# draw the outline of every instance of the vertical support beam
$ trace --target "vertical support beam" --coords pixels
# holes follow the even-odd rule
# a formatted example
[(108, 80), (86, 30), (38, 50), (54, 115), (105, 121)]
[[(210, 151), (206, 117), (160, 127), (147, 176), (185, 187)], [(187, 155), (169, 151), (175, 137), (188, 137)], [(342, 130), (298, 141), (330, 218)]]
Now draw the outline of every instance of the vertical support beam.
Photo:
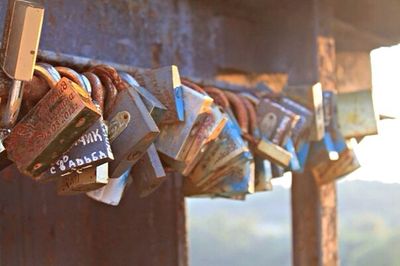
[[(338, 265), (337, 229), (336, 204), (336, 183), (328, 184), (322, 187), (318, 187), (310, 171), (307, 168), (303, 174), (293, 174), (292, 189), (292, 213), (293, 247), (293, 265), (298, 266), (312, 266), (327, 265), (331, 266)], [(316, 46), (315, 52), (318, 63), (319, 83), (320, 81), (324, 90), (336, 91), (335, 64), (336, 64), (334, 39), (332, 37), (332, 29), (333, 5), (331, 0), (314, 0), (314, 39)], [(299, 70), (300, 72), (309, 71), (316, 71), (312, 69), (310, 70)]]

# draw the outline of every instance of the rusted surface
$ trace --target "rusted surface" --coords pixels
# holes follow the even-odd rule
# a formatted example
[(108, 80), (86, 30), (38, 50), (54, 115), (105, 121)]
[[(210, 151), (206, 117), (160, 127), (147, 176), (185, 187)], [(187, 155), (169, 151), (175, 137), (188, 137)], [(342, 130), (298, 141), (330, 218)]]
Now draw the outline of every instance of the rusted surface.
[(105, 88), (98, 77), (98, 76), (90, 72), (86, 72), (84, 73), (83, 73), (88, 79), (90, 83), (92, 88), (92, 92), (91, 96), (94, 103), (98, 105), (100, 110), (104, 113), (104, 104), (106, 92)]
[(338, 265), (339, 258), (337, 244), (337, 235), (336, 184), (333, 182), (320, 187), (315, 181), (310, 171), (306, 170), (303, 174), (295, 173), (292, 180), (292, 219), (293, 253), (293, 265), (298, 266), (307, 265), (314, 265), (318, 266), (327, 265)]
[(35, 108), (15, 126), (9, 137), (5, 140), (5, 145), (10, 159), (15, 162), (21, 171), (30, 176), (35, 177), (42, 173), (50, 167), (50, 163), (67, 151), (70, 147), (100, 116), (99, 112), (90, 100), (88, 95), (83, 94), (68, 79), (62, 79), (57, 86), (57, 88), (51, 89)]
[[(316, 25), (322, 21), (316, 19), (315, 1), (275, 0), (224, 1), (166, 0), (147, 1), (107, 0), (96, 1), (82, 0), (40, 0), (46, 8), (41, 48), (50, 50), (145, 68), (177, 64), (184, 76), (199, 77), (204, 80), (213, 78), (220, 73), (288, 73), (290, 85), (310, 85), (319, 80), (316, 34)], [(2, 264), (47, 265), (51, 264), (98, 265), (119, 265), (128, 263), (142, 265), (183, 265), (187, 263), (184, 224), (184, 203), (177, 185), (166, 185), (154, 195), (141, 201), (129, 195), (123, 202), (122, 208), (114, 209), (81, 199), (59, 199), (54, 196), (49, 186), (32, 185), (29, 180), (16, 178), (9, 185), (5, 184), (0, 187), (2, 210), (1, 228)], [(365, 51), (383, 44), (395, 43), (390, 37), (398, 37), (399, 30), (398, 23), (399, 4), (390, 0), (358, 0), (352, 1), (340, 0), (334, 2), (335, 14), (344, 24), (335, 33), (338, 38), (337, 43), (340, 50), (356, 49)], [(306, 255), (316, 247), (303, 245), (294, 249), (296, 256)], [(298, 212), (312, 212), (313, 201), (306, 201), (300, 206), (296, 206)], [(0, 96), (4, 95), (9, 85), (7, 79), (0, 79)], [(0, 17), (4, 17), (6, 10), (6, 0), (0, 3)], [(296, 236), (311, 240), (315, 237), (307, 231)], [(308, 221), (299, 216), (296, 220), (301, 228)], [(8, 178), (16, 177), (15, 173), (8, 173)], [(313, 265), (309, 259), (302, 265)], [(55, 54), (54, 59), (61, 59)]]
[(1, 219), (0, 224), (0, 242), (2, 247), (0, 251), (1, 265), (83, 265), (145, 265), (165, 265), (169, 266), (186, 265), (185, 214), (183, 197), (181, 193), (181, 182), (179, 178), (171, 176), (156, 192), (145, 199), (140, 199), (129, 187), (119, 207), (111, 207), (94, 201), (83, 195), (65, 198), (55, 195), (56, 184), (39, 184), (17, 174), (15, 168), (11, 167), (2, 172), (0, 180), (2, 191), (0, 198)]

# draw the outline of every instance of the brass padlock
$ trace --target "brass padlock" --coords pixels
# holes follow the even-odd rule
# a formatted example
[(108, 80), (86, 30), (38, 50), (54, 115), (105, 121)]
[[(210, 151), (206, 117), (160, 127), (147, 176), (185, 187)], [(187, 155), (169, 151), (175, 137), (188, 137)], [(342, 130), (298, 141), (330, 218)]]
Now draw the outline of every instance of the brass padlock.
[(284, 88), (283, 94), (289, 98), (301, 104), (313, 112), (313, 121), (310, 132), (310, 140), (317, 141), (321, 140), (324, 135), (324, 130), (323, 103), (322, 88), (320, 82), (312, 86), (289, 86)]
[(167, 124), (183, 122), (185, 119), (184, 94), (178, 69), (175, 65), (149, 70), (138, 70), (134, 73), (131, 73), (140, 85), (149, 90), (167, 109), (161, 123), (162, 125)]
[(91, 167), (80, 170), (74, 171), (60, 178), (57, 187), (57, 191), (59, 195), (74, 195), (84, 193), (90, 191), (96, 190), (108, 184), (108, 163), (106, 163), (96, 167)]
[(147, 151), (132, 168), (130, 175), (132, 176), (134, 189), (140, 197), (145, 197), (149, 195), (155, 191), (166, 179), (166, 174), (154, 144), (152, 144)]
[[(57, 158), (70, 149), (74, 142), (94, 123), (99, 119), (100, 113), (91, 100), (89, 95), (80, 87), (66, 78), (62, 78), (44, 97), (14, 128), (9, 136), (5, 141), (5, 145), (10, 159), (15, 162), (17, 166), (24, 174), (35, 177), (46, 171)], [(46, 72), (53, 68), (50, 66), (46, 66)], [(43, 68), (43, 66), (36, 66), (35, 69)]]
[(186, 116), (184, 122), (172, 124), (163, 125), (159, 136), (155, 143), (157, 150), (161, 153), (162, 157), (169, 161), (170, 163), (174, 161), (185, 162), (195, 135), (193, 132), (200, 127), (207, 117), (207, 113), (210, 113), (213, 100), (208, 96), (203, 95), (183, 85), (183, 98), (185, 102), (185, 112)]
[(87, 196), (97, 201), (105, 204), (114, 206), (118, 206), (127, 188), (131, 182), (130, 169), (129, 167), (128, 170), (121, 175), (121, 176), (117, 178), (109, 179), (106, 185), (96, 190), (91, 191), (86, 193)]
[(158, 125), (162, 122), (164, 115), (167, 110), (165, 106), (153, 95), (146, 89), (139, 85), (139, 83), (129, 74), (125, 72), (120, 72), (121, 78), (133, 88), (134, 88), (141, 97), (155, 123)]
[[(110, 178), (116, 178), (122, 175), (126, 170), (136, 163), (154, 141), (157, 137), (159, 133), (159, 129), (150, 115), (139, 95), (132, 87), (124, 83), (126, 86), (119, 91), (112, 106), (107, 114), (109, 118), (109, 126), (111, 147), (113, 151), (115, 160), (111, 162), (109, 166)], [(103, 82), (104, 77), (100, 77)]]

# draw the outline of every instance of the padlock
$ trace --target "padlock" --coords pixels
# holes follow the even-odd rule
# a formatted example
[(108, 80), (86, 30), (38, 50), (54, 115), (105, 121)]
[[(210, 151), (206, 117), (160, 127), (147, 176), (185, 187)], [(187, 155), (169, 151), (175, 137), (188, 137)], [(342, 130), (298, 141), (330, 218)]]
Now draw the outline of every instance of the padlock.
[[(190, 182), (200, 187), (208, 183), (214, 183), (212, 176), (217, 171), (223, 171), (233, 165), (237, 158), (244, 157), (249, 160), (252, 158), (247, 146), (241, 136), (241, 132), (239, 126), (229, 118), (222, 132), (216, 140), (208, 145), (207, 149), (201, 159), (187, 178)], [(215, 179), (220, 177), (218, 175)]]
[(271, 162), (258, 157), (257, 156), (254, 160), (255, 173), (254, 182), (255, 192), (270, 191), (273, 189), (271, 179), (272, 181), (272, 173)]
[(128, 170), (121, 175), (121, 176), (117, 178), (109, 179), (106, 185), (96, 190), (91, 191), (86, 193), (87, 196), (99, 202), (109, 205), (114, 206), (118, 206), (127, 188), (132, 181), (130, 174), (131, 169), (129, 167)]
[(323, 103), (322, 88), (320, 82), (312, 86), (288, 86), (283, 89), (283, 94), (294, 101), (304, 106), (313, 112), (313, 121), (310, 132), (310, 140), (317, 141), (321, 140), (324, 135), (324, 130)]
[(293, 171), (294, 172), (300, 172), (302, 171), (302, 167), (298, 158), (294, 143), (292, 139), (293, 138), (289, 138), (284, 146), (287, 151), (291, 154), (291, 159), (289, 165), (289, 170)]
[[(23, 81), (30, 81), (33, 75), (40, 38), (43, 21), (44, 9), (41, 5), (32, 2), (15, 0), (9, 2), (6, 24), (4, 30), (1, 53), (1, 62), (4, 73), (0, 73), (5, 81), (4, 83), (10, 84), (10, 89), (8, 95), (8, 99), (6, 107), (2, 112), (0, 136), (0, 171), (13, 163), (8, 159), (8, 155), (3, 143), (4, 139), (8, 137), (11, 128), (14, 127), (20, 112), (23, 95)], [(11, 77), (11, 81), (7, 80)]]
[[(110, 145), (108, 137), (108, 129), (102, 117), (100, 117), (74, 144), (68, 152), (64, 154), (52, 165), (48, 171), (36, 178), (39, 181), (47, 181), (62, 176), (66, 179), (69, 179), (66, 176), (76, 171), (104, 164), (112, 161), (114, 158)], [(92, 88), (91, 84), (84, 84), (86, 83), (80, 74), (69, 68), (61, 67), (55, 67), (63, 77), (67, 77), (75, 81), (88, 92), (92, 92)], [(98, 91), (104, 90), (103, 86), (99, 83), (94, 83), (93, 88), (94, 94), (102, 94)], [(99, 179), (102, 185), (104, 177), (99, 178)], [(104, 112), (98, 106), (100, 113)], [(94, 99), (93, 101), (97, 106), (97, 103)]]
[(3, 40), (4, 56), (2, 64), (4, 72), (10, 77), (15, 80), (22, 81), (29, 81), (32, 79), (41, 33), (44, 14), (44, 9), (42, 5), (32, 2), (16, 0), (11, 8), (12, 9), (9, 23), (7, 28), (5, 28), (5, 40)]
[[(269, 160), (284, 166), (290, 165), (289, 164), (291, 157), (290, 153), (289, 153), (281, 147), (273, 143), (266, 138), (261, 132), (259, 126), (259, 117), (255, 111), (253, 105), (246, 100), (244, 100), (243, 105), (248, 108), (240, 112), (244, 113), (248, 112), (253, 129), (251, 130), (254, 132), (253, 135), (246, 133), (242, 134), (244, 138), (248, 141), (251, 148), (255, 156), (265, 160)], [(245, 123), (242, 118), (238, 120), (243, 120), (239, 123)], [(238, 106), (237, 109), (242, 107)], [(243, 125), (242, 128), (247, 126)], [(238, 105), (239, 103), (235, 104)]]
[[(110, 178), (116, 178), (122, 175), (126, 170), (136, 163), (158, 136), (159, 132), (158, 128), (145, 106), (138, 93), (131, 87), (125, 83), (115, 85), (120, 89), (113, 104), (110, 108), (108, 113), (106, 113), (109, 118), (109, 127), (111, 147), (113, 151), (115, 160), (109, 163), (109, 168)], [(113, 85), (108, 82), (104, 83), (105, 87)], [(98, 77), (103, 81), (105, 75)]]
[(133, 88), (134, 88), (141, 97), (145, 105), (151, 116), (157, 125), (159, 125), (163, 119), (164, 115), (167, 110), (165, 106), (155, 97), (148, 90), (141, 86), (139, 84), (131, 75), (125, 72), (120, 72), (121, 78)]
[(310, 145), (309, 136), (308, 136), (313, 120), (313, 116), (312, 112), (305, 107), (298, 103), (286, 97), (282, 97), (279, 102), (283, 107), (293, 112), (299, 116), (299, 120), (298, 121), (293, 128), (290, 139), (286, 144), (286, 149), (291, 152), (292, 156), (292, 160), (290, 170), (297, 172), (303, 172), (308, 155)]
[[(58, 186), (57, 190), (59, 195), (72, 195), (79, 194), (98, 189), (104, 186), (108, 183), (109, 177), (108, 173), (109, 167), (108, 162), (114, 159), (111, 149), (108, 137), (108, 129), (102, 117), (85, 133), (87, 134), (102, 131), (101, 143), (97, 143), (99, 150), (91, 153), (92, 157), (90, 160), (85, 159), (86, 164), (80, 166), (75, 169), (70, 169), (69, 172), (61, 175), (58, 180)], [(99, 79), (95, 74), (89, 75), (90, 80), (83, 75), (82, 76), (68, 68), (59, 68), (58, 66), (57, 70), (63, 75), (69, 76), (70, 78), (80, 82), (87, 92), (91, 94), (93, 101), (99, 109), (102, 114), (104, 110), (103, 111), (97, 101), (92, 96), (104, 95), (105, 90)], [(81, 157), (85, 158), (89, 148), (92, 148), (96, 145), (88, 143), (87, 146), (81, 144), (80, 141), (85, 141), (85, 136), (83, 136), (65, 156), (71, 156), (72, 160), (74, 160), (76, 154)], [(101, 156), (93, 158), (93, 154), (95, 154), (97, 153)]]
[(296, 148), (297, 148), (302, 139), (304, 139), (308, 133), (312, 123), (313, 119), (313, 113), (304, 106), (286, 97), (282, 97), (280, 101), (279, 102), (283, 107), (291, 111), (299, 116), (299, 120), (298, 121), (294, 127), (292, 132), (291, 137)]
[[(55, 86), (52, 79), (52, 88), (44, 97), (13, 129), (10, 135), (5, 141), (5, 145), (10, 159), (15, 162), (17, 166), (24, 174), (35, 177), (46, 171), (57, 158), (70, 149), (74, 142), (92, 125), (99, 119), (100, 113), (91, 100), (89, 95), (78, 85), (63, 77)], [(50, 65), (37, 65), (35, 69), (42, 73), (51, 71), (56, 72)], [(49, 78), (49, 74), (44, 76)]]
[[(63, 174), (59, 177), (57, 190), (59, 195), (72, 195), (79, 194), (98, 189), (106, 185), (109, 179), (108, 174), (108, 161), (113, 160), (113, 156), (108, 138), (108, 132), (107, 127), (102, 117), (86, 132), (86, 134), (95, 132), (102, 131), (101, 142), (99, 145), (101, 149), (95, 152), (99, 153), (103, 158), (96, 157), (92, 159), (92, 162), (85, 160), (86, 164), (85, 166), (81, 165), (75, 170), (70, 169), (68, 173)], [(76, 81), (81, 83), (80, 85), (85, 88), (86, 91), (93, 96), (104, 95), (104, 88), (96, 75), (91, 73), (90, 80), (83, 75), (82, 76), (68, 68), (55, 68), (63, 75), (68, 76)], [(87, 146), (82, 149), (82, 145), (80, 141), (85, 140), (84, 135), (65, 156), (71, 156), (75, 159), (75, 151), (78, 155), (81, 151), (84, 159), (86, 158)], [(102, 114), (103, 111), (95, 98), (93, 101)], [(107, 159), (106, 161), (105, 154), (107, 154)], [(94, 159), (99, 159), (95, 161)]]
[(273, 179), (274, 178), (279, 178), (284, 176), (285, 172), (285, 168), (281, 167), (281, 166), (276, 164), (272, 164), (271, 166), (272, 172)]
[(167, 124), (183, 122), (185, 118), (184, 94), (183, 88), (182, 86), (178, 69), (175, 65), (149, 70), (142, 70), (138, 69), (135, 73), (131, 73), (140, 85), (149, 90), (167, 109), (161, 123), (162, 125)]
[(338, 122), (341, 134), (347, 139), (352, 138), (358, 138), (371, 135), (376, 135), (378, 132), (377, 120), (378, 117), (374, 109), (372, 90), (362, 90), (360, 91), (345, 93), (339, 93), (337, 96)]
[(106, 96), (106, 92), (105, 88), (101, 82), (101, 81), (98, 76), (93, 73), (89, 72), (86, 72), (82, 75), (89, 81), (91, 88), (92, 86), (92, 90), (91, 94), (93, 102), (94, 102), (98, 105), (99, 109), (103, 111), (104, 114), (105, 107), (104, 105)]
[(168, 160), (170, 163), (176, 161), (181, 162), (185, 162), (191, 147), (195, 135), (194, 132), (200, 127), (207, 117), (207, 114), (211, 112), (211, 108), (213, 101), (210, 97), (201, 94), (183, 85), (183, 98), (185, 102), (185, 112), (186, 116), (184, 122), (172, 124), (163, 125), (159, 136), (155, 143), (157, 149), (160, 153), (163, 159)]
[[(271, 184), (272, 174), (271, 164), (268, 160), (257, 154), (267, 152), (262, 150), (256, 150), (262, 146), (257, 143), (255, 145), (251, 145), (251, 143), (257, 142), (256, 139), (260, 139), (261, 135), (258, 127), (256, 110), (254, 104), (258, 104), (260, 101), (255, 101), (251, 102), (247, 97), (241, 94), (241, 100), (247, 112), (249, 124), (248, 125), (248, 131), (250, 136), (250, 148), (252, 149), (254, 157), (254, 169), (255, 167), (254, 182), (255, 192), (267, 191), (272, 190), (272, 182)], [(262, 142), (264, 140), (258, 141), (258, 142)]]
[(185, 179), (184, 188), (184, 195), (189, 196), (209, 195), (216, 196), (229, 196), (255, 193), (254, 192), (254, 164), (251, 152), (247, 151), (240, 154), (228, 162), (229, 163), (219, 167), (215, 167), (201, 182), (196, 182), (192, 179)]
[[(175, 170), (185, 176), (189, 175), (190, 173), (201, 158), (208, 144), (216, 139), (222, 131), (228, 119), (228, 117), (223, 110), (214, 104), (212, 104), (211, 107), (210, 112), (205, 112), (204, 115), (200, 115), (197, 121), (191, 129), (190, 136), (185, 144), (187, 148), (185, 159), (181, 161), (171, 160), (167, 157), (164, 158), (167, 163)], [(183, 80), (182, 84), (198, 92), (204, 97), (208, 96), (202, 88), (196, 84), (187, 80)]]
[(166, 179), (166, 174), (154, 144), (152, 144), (147, 151), (132, 168), (130, 175), (132, 176), (134, 189), (140, 197), (145, 197), (149, 195), (155, 191)]
[(90, 191), (96, 190), (108, 184), (108, 163), (106, 163), (96, 167), (91, 167), (75, 171), (66, 175), (62, 176), (59, 180), (57, 185), (57, 189), (58, 195), (74, 195), (84, 193)]
[[(146, 197), (155, 191), (166, 179), (166, 174), (154, 144), (151, 144), (147, 151), (142, 156), (132, 167), (131, 176), (133, 176), (134, 188), (137, 193), (140, 197)], [(136, 80), (129, 74), (125, 72), (119, 72), (121, 78), (134, 89), (141, 97), (148, 111), (156, 124), (160, 123), (166, 110), (165, 106), (147, 90), (138, 84)]]
[(311, 169), (311, 171), (317, 184), (321, 186), (332, 182), (347, 175), (356, 170), (360, 167), (360, 165), (354, 152), (351, 148), (347, 147), (339, 154), (339, 159), (335, 161), (327, 160), (321, 162)]
[(15, 0), (8, 2), (14, 5), (10, 7), (10, 15), (8, 23), (4, 30), (3, 50), (2, 61), (2, 68), (8, 77), (12, 79), (12, 85), (10, 89), (7, 106), (3, 114), (1, 123), (3, 128), (11, 128), (16, 122), (20, 108), (23, 94), (23, 81), (30, 81), (33, 76), (37, 53), (40, 39), (44, 13), (44, 8), (40, 5), (32, 2)]
[(271, 140), (274, 144), (281, 145), (285, 144), (293, 128), (296, 124), (300, 118), (299, 116), (275, 102), (268, 99), (263, 99), (257, 106), (257, 119), (259, 126), (261, 134), (265, 139)]
[(193, 130), (194, 138), (184, 164), (183, 168), (178, 170), (181, 174), (185, 176), (189, 175), (194, 168), (202, 157), (208, 145), (212, 142), (216, 140), (219, 135), (220, 135), (228, 120), (228, 117), (222, 109), (215, 105), (212, 105), (211, 112), (206, 114), (207, 116), (197, 131), (196, 133)]

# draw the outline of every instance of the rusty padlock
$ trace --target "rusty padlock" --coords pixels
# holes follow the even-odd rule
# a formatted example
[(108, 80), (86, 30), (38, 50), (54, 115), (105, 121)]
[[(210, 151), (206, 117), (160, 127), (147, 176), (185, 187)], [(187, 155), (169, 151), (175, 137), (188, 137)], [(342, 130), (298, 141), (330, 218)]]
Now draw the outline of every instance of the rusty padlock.
[[(54, 161), (71, 148), (74, 142), (93, 124), (99, 119), (100, 113), (91, 100), (89, 95), (79, 86), (66, 78), (62, 78), (56, 85), (52, 79), (52, 88), (36, 106), (15, 126), (10, 135), (5, 141), (5, 145), (10, 159), (15, 162), (20, 171), (29, 176), (36, 177), (48, 169)], [(48, 64), (38, 64), (34, 69), (40, 73), (58, 72)], [(51, 75), (43, 75), (48, 79)]]
[[(110, 140), (115, 160), (109, 164), (109, 168), (110, 178), (117, 178), (122, 175), (125, 171), (136, 163), (154, 141), (157, 137), (159, 133), (159, 129), (150, 115), (139, 95), (134, 89), (121, 79), (118, 73), (109, 67), (103, 66), (96, 66), (90, 70), (90, 72), (102, 74), (98, 76), (102, 81), (105, 80), (104, 84), (109, 93), (111, 85), (105, 78), (108, 77), (115, 85), (119, 90), (113, 103), (106, 112), (106, 115), (109, 119)], [(109, 99), (107, 97), (106, 106)]]
[(250, 153), (248, 148), (241, 136), (241, 132), (239, 127), (230, 117), (222, 132), (216, 140), (208, 145), (207, 149), (201, 159), (187, 178), (192, 183), (199, 187), (205, 184), (216, 182), (212, 179), (217, 179), (221, 176), (211, 177), (217, 171), (222, 171), (230, 167), (237, 158), (243, 157), (247, 158)]
[[(255, 171), (254, 176), (254, 186), (255, 192), (268, 191), (272, 190), (272, 182), (271, 184), (272, 174), (271, 163), (262, 156), (257, 155), (260, 153), (267, 152), (263, 150), (256, 150), (262, 145), (258, 144), (263, 141), (262, 139), (257, 145), (251, 145), (250, 142), (254, 143), (256, 139), (260, 139), (261, 135), (258, 127), (256, 110), (254, 104), (246, 97), (241, 94), (241, 100), (243, 104), (246, 109), (248, 117), (248, 132), (250, 141), (249, 142), (251, 150), (252, 148), (254, 159), (254, 167)], [(253, 103), (258, 104), (258, 100)]]
[(192, 177), (184, 180), (184, 194), (187, 196), (197, 196), (201, 195), (208, 196), (210, 195), (215, 196), (223, 196), (253, 193), (254, 191), (254, 162), (251, 154), (248, 150), (239, 154), (230, 160), (225, 164), (212, 167), (210, 164), (209, 168), (214, 168), (210, 171), (205, 174), (199, 182)]
[[(82, 160), (79, 158), (84, 158), (85, 163), (75, 168), (70, 168), (68, 172), (59, 177), (58, 186), (58, 195), (72, 195), (86, 192), (97, 189), (107, 184), (109, 178), (108, 174), (109, 162), (114, 159), (111, 149), (108, 137), (108, 129), (102, 117), (88, 130), (85, 135), (80, 138), (72, 149), (67, 154), (63, 155), (62, 160), (68, 156), (68, 162)], [(87, 77), (91, 78), (86, 80), (86, 76), (82, 76), (68, 68), (62, 69), (56, 68), (63, 75), (68, 75), (77, 81), (82, 83), (88, 93), (90, 92), (92, 96), (104, 94), (104, 88), (97, 76), (91, 73), (87, 73)], [(97, 101), (93, 99), (94, 103), (98, 106), (99, 110), (103, 113)], [(92, 141), (88, 134), (94, 136), (98, 135), (98, 140), (94, 137)], [(58, 165), (61, 165), (63, 162), (59, 160)], [(70, 164), (64, 163), (69, 166)]]
[(149, 90), (167, 109), (161, 123), (162, 125), (167, 124), (183, 122), (185, 119), (184, 94), (178, 68), (174, 65), (151, 70), (145, 69), (141, 70), (139, 69), (134, 73), (132, 73), (134, 77), (140, 85)]
[(138, 82), (129, 74), (125, 72), (121, 72), (119, 73), (122, 79), (133, 88), (134, 88), (141, 97), (155, 123), (158, 125), (162, 122), (164, 115), (167, 110), (167, 108), (153, 95), (146, 89), (144, 87), (140, 86)]
[[(108, 137), (108, 128), (101, 116), (74, 144), (70, 150), (59, 158), (50, 168), (50, 169), (35, 179), (42, 181), (47, 181), (62, 176), (68, 175), (76, 171), (104, 164), (112, 161), (114, 158), (110, 145)], [(72, 69), (64, 67), (55, 67), (62, 77), (68, 78), (76, 83), (83, 88), (89, 93), (92, 92), (92, 87), (90, 83), (85, 82), (83, 77)], [(93, 91), (97, 92), (92, 94), (101, 94), (104, 89), (101, 83), (98, 82), (93, 84)], [(100, 113), (104, 112), (98, 106)], [(96, 101), (93, 98), (93, 102), (98, 105)], [(102, 184), (104, 178), (100, 178)]]

